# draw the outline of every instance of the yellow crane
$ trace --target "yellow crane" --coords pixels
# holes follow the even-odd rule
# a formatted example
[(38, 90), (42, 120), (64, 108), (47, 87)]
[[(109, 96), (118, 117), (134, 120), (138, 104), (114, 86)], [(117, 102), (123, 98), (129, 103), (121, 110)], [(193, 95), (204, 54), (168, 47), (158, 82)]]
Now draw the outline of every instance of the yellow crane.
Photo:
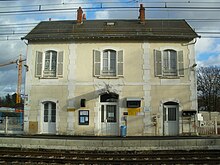
[(21, 103), (21, 92), (22, 76), (22, 62), (26, 60), (24, 59), (23, 61), (22, 56), (23, 55), (19, 55), (19, 59), (5, 63), (1, 64), (0, 63), (0, 67), (6, 66), (11, 64), (15, 64), (15, 63), (17, 64), (18, 74), (17, 89), (16, 102), (17, 104)]

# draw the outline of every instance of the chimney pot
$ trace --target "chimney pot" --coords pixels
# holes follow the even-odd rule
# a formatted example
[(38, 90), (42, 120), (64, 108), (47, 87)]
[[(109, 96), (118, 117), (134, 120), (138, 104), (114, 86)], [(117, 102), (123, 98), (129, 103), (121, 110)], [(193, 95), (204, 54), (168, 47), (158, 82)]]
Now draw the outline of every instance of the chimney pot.
[(87, 20), (86, 19), (86, 14), (83, 14), (83, 21)]
[(83, 22), (83, 14), (82, 16), (83, 12), (83, 11), (81, 7), (79, 7), (77, 11), (77, 23), (80, 24)]
[(139, 16), (141, 24), (142, 23), (146, 22), (145, 21), (145, 7), (144, 9), (143, 4), (140, 4), (140, 9), (139, 10), (140, 16)]

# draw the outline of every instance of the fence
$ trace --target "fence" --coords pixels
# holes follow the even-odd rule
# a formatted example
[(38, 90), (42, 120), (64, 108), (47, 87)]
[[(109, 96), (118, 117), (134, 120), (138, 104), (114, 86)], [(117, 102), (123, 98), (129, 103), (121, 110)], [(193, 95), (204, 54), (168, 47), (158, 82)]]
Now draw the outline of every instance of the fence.
[(204, 121), (199, 123), (199, 126), (197, 130), (199, 135), (220, 135), (220, 125), (218, 125), (216, 120), (214, 121)]
[(1, 117), (0, 122), (0, 133), (7, 134), (22, 134), (23, 132), (23, 118), (20, 116), (12, 117), (4, 116), (6, 117)]

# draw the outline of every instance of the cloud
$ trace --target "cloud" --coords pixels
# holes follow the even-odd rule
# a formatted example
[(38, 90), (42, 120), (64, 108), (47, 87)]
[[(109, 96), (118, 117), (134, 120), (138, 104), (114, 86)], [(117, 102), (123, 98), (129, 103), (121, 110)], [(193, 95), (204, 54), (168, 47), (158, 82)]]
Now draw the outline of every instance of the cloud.
[[(114, 3), (104, 3), (104, 0), (59, 0), (40, 0), (22, 1), (5, 2), (3, 1), (0, 3), (1, 11), (18, 10), (38, 9), (39, 6), (25, 7), (23, 6), (34, 5), (50, 4), (48, 5), (43, 5), (41, 9), (60, 8), (77, 8), (81, 6), (86, 14), (88, 19), (137, 19), (139, 15), (139, 8), (131, 9), (103, 10), (86, 10), (86, 8), (93, 7), (100, 7), (100, 3), (94, 3), (97, 2), (103, 2), (102, 5), (106, 7), (115, 6), (121, 6), (125, 7), (132, 6), (138, 7), (139, 3), (143, 3), (145, 7), (156, 6), (164, 6), (165, 3), (161, 4), (157, 3), (150, 3), (143, 0), (126, 0), (131, 3), (119, 3), (121, 2), (126, 2), (122, 0), (114, 0)], [(44, 21), (50, 18), (53, 20), (76, 20), (76, 11), (71, 10), (69, 11), (61, 11), (38, 13), (26, 13), (1, 15), (0, 19), (1, 25), (8, 24), (21, 24)], [(146, 19), (162, 19), (160, 18), (188, 19), (197, 18), (204, 19), (214, 18), (219, 19), (219, 10), (196, 11), (170, 10), (166, 9), (162, 10), (158, 10), (146, 8)], [(220, 40), (212, 38), (203, 38), (197, 40), (196, 47), (197, 60), (198, 64), (206, 66), (220, 63)], [(0, 63), (8, 62), (17, 58), (19, 54), (26, 56), (26, 46), (22, 40), (14, 41), (0, 41)], [(17, 72), (16, 65), (8, 65), (10, 66), (0, 68), (0, 96), (4, 95), (8, 92), (16, 90), (17, 76)], [(188, 21), (193, 29), (206, 31), (211, 29), (213, 31), (219, 28), (220, 22), (198, 22)], [(178, 6), (183, 5), (193, 6), (216, 5), (213, 3), (179, 3), (182, 2), (188, 2), (184, 0), (169, 0), (168, 2), (173, 2), (166, 5)], [(16, 27), (4, 28), (0, 26), (0, 32), (19, 32), (23, 31), (24, 33), (28, 33), (35, 25), (27, 28)], [(7, 36), (1, 34), (0, 38), (5, 40)], [(20, 38), (21, 36), (10, 35), (9, 38), (15, 37)], [(201, 0), (195, 0), (192, 2), (201, 2)], [(219, 0), (212, 0), (212, 2), (219, 2)], [(168, 0), (162, 0), (159, 2), (166, 2)], [(55, 6), (51, 4), (60, 4)], [(92, 4), (85, 4), (89, 2)], [(16, 8), (12, 6), (18, 6)]]
[(215, 49), (215, 41), (216, 43), (215, 39), (211, 38), (200, 38), (202, 39), (198, 39), (195, 47), (196, 53), (197, 54), (201, 54), (206, 53), (214, 50), (212, 49)]
[(109, 17), (109, 12), (107, 11), (98, 11), (96, 12), (95, 13), (95, 19), (108, 19)]
[(198, 62), (198, 66), (202, 67), (215, 66), (220, 66), (220, 54), (219, 54), (215, 56), (210, 56), (207, 60), (199, 61)]
[(220, 66), (220, 44), (219, 39), (211, 38), (202, 38), (204, 39), (199, 39), (197, 43), (196, 42), (196, 46), (197, 62), (199, 66), (207, 67), (208, 66)]

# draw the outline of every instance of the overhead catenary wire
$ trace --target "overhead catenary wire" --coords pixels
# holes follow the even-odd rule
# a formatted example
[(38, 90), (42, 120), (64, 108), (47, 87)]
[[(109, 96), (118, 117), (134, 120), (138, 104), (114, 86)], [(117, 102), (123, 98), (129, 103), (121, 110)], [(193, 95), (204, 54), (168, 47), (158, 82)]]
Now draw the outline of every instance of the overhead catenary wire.
[[(207, 11), (211, 11), (208, 9), (220, 9), (220, 6), (213, 7), (209, 7), (199, 6), (198, 7), (194, 6), (190, 7), (191, 6), (167, 6), (167, 4), (181, 4), (179, 3), (186, 4), (197, 4), (197, 2), (195, 3), (190, 1), (182, 2), (168, 2), (170, 1), (165, 2), (161, 2), (157, 1), (151, 2), (150, 1), (146, 2), (144, 0), (140, 0), (144, 3), (154, 3), (163, 4), (167, 3), (166, 6), (150, 6), (144, 7), (148, 9), (147, 11), (155, 11), (166, 12), (175, 11), (181, 9), (181, 11), (187, 11), (195, 9), (199, 9), (195, 11), (200, 11), (200, 9)], [(6, 24), (0, 24), (0, 35), (4, 37), (7, 40), (12, 40), (12, 36), (24, 35), (28, 33), (38, 22), (34, 23), (30, 23)], [(84, 8), (83, 6), (84, 11), (88, 12), (92, 12), (110, 10), (113, 12), (119, 10), (117, 9), (121, 9), (120, 12), (126, 11), (133, 11), (137, 12), (139, 8), (138, 6), (100, 6), (96, 7), (88, 7)], [(43, 10), (42, 6), (46, 6), (59, 5), (57, 4), (42, 4), (40, 9), (36, 11), (36, 13), (32, 10), (24, 10), (27, 12), (34, 12), (31, 14), (41, 14), (46, 12), (48, 14), (53, 13), (53, 15), (58, 10), (60, 11), (55, 14), (60, 14), (60, 12), (68, 12), (75, 13), (78, 8), (79, 7), (67, 8), (44, 9)], [(187, 22), (205, 23), (207, 22), (220, 23), (220, 19), (215, 18), (211, 19), (205, 18), (200, 18), (196, 19), (190, 18), (191, 19), (187, 19), (186, 18)], [(202, 33), (205, 34), (220, 34), (217, 32), (213, 32), (211, 33), (207, 30)], [(106, 4), (110, 4), (114, 2), (110, 1), (112, 2), (102, 2), (96, 1), (95, 4), (100, 4), (98, 3)], [(16, 12), (12, 14), (18, 15), (21, 14), (28, 14), (26, 13), (15, 13), (18, 12), (22, 12), (20, 11), (7, 11), (10, 12)], [(131, 0), (132, 1), (126, 1), (132, 4), (139, 3), (140, 1)], [(29, 6), (34, 6), (38, 7), (38, 5), (26, 5)], [(91, 4), (89, 3), (80, 3), (83, 4)], [(1, 16), (5, 15), (0, 12)], [(201, 0), (201, 3), (209, 3), (207, 2), (202, 2)], [(79, 3), (71, 3), (74, 4), (81, 4)], [(197, 30), (199, 28), (193, 27)], [(178, 18), (173, 18), (176, 19), (180, 19)], [(213, 11), (217, 11), (219, 10), (215, 10)], [(121, 3), (120, 1), (118, 4)], [(198, 33), (200, 32), (195, 31)], [(14, 37), (13, 40), (15, 39)]]
[[(8, 6), (0, 7), (0, 8), (5, 9), (10, 8), (19, 8), (36, 7), (40, 8), (42, 7), (53, 6), (57, 6), (74, 5), (83, 5), (87, 4), (87, 5), (104, 4), (137, 4), (141, 3), (148, 4), (161, 4), (165, 5), (174, 4), (209, 4), (209, 5), (213, 3), (214, 4), (219, 4), (220, 2), (212, 1), (196, 1), (198, 2), (192, 1), (186, 1), (182, 2), (176, 1), (168, 1), (168, 0), (163, 2), (159, 1), (155, 1), (133, 0), (130, 0), (126, 1), (120, 1), (122, 2), (116, 1), (102, 1), (84, 2), (70, 2), (64, 3), (66, 2), (58, 3), (50, 3), (42, 4), (24, 5), (13, 6), (7, 7)], [(4, 0), (3, 0), (1, 1), (6, 1)], [(17, 0), (14, 0), (15, 1)]]
[[(220, 6), (216, 6), (210, 7), (204, 6), (147, 6), (144, 8), (149, 9), (168, 9), (175, 10), (173, 9), (182, 10), (191, 10), (195, 11), (208, 10), (220, 10)], [(77, 7), (69, 7), (67, 8), (56, 8), (42, 9), (42, 8), (26, 10), (20, 10), (4, 11), (0, 11), (0, 14), (5, 14), (22, 13), (27, 13), (44, 12), (60, 11), (71, 10), (75, 10), (75, 11), (79, 8)], [(100, 6), (96, 7), (84, 7), (84, 10), (96, 10), (100, 9), (104, 10), (115, 9), (139, 9), (139, 7), (137, 6)]]

